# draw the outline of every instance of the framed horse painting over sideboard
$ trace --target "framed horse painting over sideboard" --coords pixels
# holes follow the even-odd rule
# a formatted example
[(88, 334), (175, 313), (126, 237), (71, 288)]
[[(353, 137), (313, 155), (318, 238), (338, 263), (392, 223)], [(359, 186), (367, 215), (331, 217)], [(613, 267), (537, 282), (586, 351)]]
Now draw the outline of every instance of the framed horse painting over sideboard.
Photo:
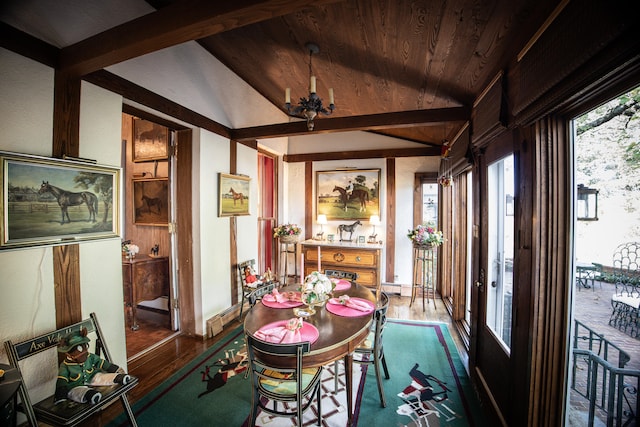
[(74, 243), (84, 240), (90, 240), (119, 237), (120, 225), (119, 219), (120, 181), (120, 168), (98, 165), (91, 162), (83, 162), (6, 152), (0, 152), (0, 176), (2, 192), (0, 203), (2, 214), (2, 223), (0, 229), (0, 249), (7, 249), (43, 245), (56, 245)]
[(234, 175), (219, 173), (219, 216), (234, 216), (249, 215), (250, 197), (250, 177), (239, 175)]
[(380, 215), (379, 195), (380, 191), (380, 169), (350, 169), (346, 170), (316, 171), (316, 213), (326, 215), (328, 220), (368, 220), (373, 215)]
[(148, 179), (133, 179), (133, 216), (134, 224), (141, 225), (146, 225), (167, 226), (169, 219), (169, 193), (168, 178), (152, 178)]

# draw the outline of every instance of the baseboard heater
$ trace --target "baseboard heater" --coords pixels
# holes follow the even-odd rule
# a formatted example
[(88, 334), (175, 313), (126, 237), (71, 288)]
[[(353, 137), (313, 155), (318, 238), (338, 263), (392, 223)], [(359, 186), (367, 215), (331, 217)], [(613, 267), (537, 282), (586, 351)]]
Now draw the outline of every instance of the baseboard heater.
[(223, 331), (224, 325), (229, 323), (236, 318), (240, 307), (233, 306), (207, 320), (206, 324), (207, 332), (207, 337), (211, 338)]

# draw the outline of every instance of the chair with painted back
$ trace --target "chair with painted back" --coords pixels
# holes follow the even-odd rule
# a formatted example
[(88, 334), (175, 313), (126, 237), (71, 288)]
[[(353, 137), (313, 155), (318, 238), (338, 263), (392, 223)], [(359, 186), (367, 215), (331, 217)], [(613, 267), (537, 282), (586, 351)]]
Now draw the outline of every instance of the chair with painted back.
[(261, 297), (265, 293), (259, 294), (261, 293), (256, 294), (255, 291), (260, 288), (266, 285), (270, 285), (274, 282), (265, 283), (259, 280), (253, 283), (247, 283), (247, 272), (257, 278), (255, 267), (256, 261), (252, 259), (239, 263), (237, 266), (239, 276), (242, 290), (242, 299), (240, 309), (239, 319), (242, 319), (242, 316), (244, 309), (245, 302), (249, 300), (251, 308), (255, 303), (255, 298), (252, 303), (249, 299), (249, 295), (253, 294)]
[(325, 275), (331, 278), (341, 279), (345, 279), (350, 281), (354, 283), (356, 282), (358, 278), (358, 274), (354, 272), (344, 271), (340, 270), (326, 269), (324, 272)]
[(389, 297), (385, 292), (381, 292), (380, 297), (376, 305), (376, 309), (374, 313), (374, 324), (373, 329), (369, 335), (361, 345), (355, 350), (354, 363), (365, 364), (373, 364), (374, 366), (378, 389), (380, 397), (381, 406), (386, 408), (386, 401), (383, 388), (381, 370), (382, 367), (386, 379), (390, 378), (384, 353), (383, 342), (383, 334), (387, 318), (387, 312), (389, 305)]
[[(302, 418), (303, 413), (310, 408), (315, 398), (318, 416), (316, 425), (321, 425), (322, 421), (321, 402), (321, 385), (322, 367), (314, 368), (302, 368), (303, 355), (309, 352), (310, 342), (305, 342), (286, 344), (279, 344), (261, 341), (248, 334), (246, 336), (252, 394), (249, 426), (255, 425), (259, 410), (275, 416), (294, 418), (297, 426), (301, 427), (303, 423)], [(290, 358), (292, 367), (288, 368), (274, 367), (270, 360)], [(278, 403), (285, 403), (282, 409), (278, 409)], [(287, 410), (293, 403), (296, 410)]]

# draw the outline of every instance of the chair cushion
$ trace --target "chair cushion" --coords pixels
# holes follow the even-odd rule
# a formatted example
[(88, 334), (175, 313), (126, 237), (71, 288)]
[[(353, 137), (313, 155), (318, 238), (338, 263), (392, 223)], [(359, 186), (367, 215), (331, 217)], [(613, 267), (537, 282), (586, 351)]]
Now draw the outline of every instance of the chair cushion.
[[(260, 378), (260, 386), (271, 393), (275, 393), (285, 395), (296, 395), (296, 383), (293, 381), (282, 381), (282, 379), (291, 378), (292, 374), (290, 373), (283, 373), (279, 371), (269, 370), (264, 370), (262, 373), (270, 378)], [(309, 386), (319, 374), (320, 368), (304, 368), (302, 371), (302, 384), (303, 390), (306, 390)]]

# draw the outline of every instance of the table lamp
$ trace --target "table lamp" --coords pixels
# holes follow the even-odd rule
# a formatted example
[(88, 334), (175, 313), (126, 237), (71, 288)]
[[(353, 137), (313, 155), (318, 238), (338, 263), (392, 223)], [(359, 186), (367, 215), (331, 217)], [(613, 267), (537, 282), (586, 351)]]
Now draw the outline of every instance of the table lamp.
[(327, 218), (325, 214), (319, 214), (317, 217), (317, 222), (321, 227), (321, 231), (316, 235), (318, 240), (323, 240), (324, 233), (323, 229), (323, 225), (327, 224)]
[(376, 233), (376, 225), (380, 225), (380, 217), (377, 215), (371, 215), (370, 218), (369, 222), (373, 225), (373, 229), (372, 233), (369, 237), (369, 241), (371, 242), (375, 242), (377, 234)]

